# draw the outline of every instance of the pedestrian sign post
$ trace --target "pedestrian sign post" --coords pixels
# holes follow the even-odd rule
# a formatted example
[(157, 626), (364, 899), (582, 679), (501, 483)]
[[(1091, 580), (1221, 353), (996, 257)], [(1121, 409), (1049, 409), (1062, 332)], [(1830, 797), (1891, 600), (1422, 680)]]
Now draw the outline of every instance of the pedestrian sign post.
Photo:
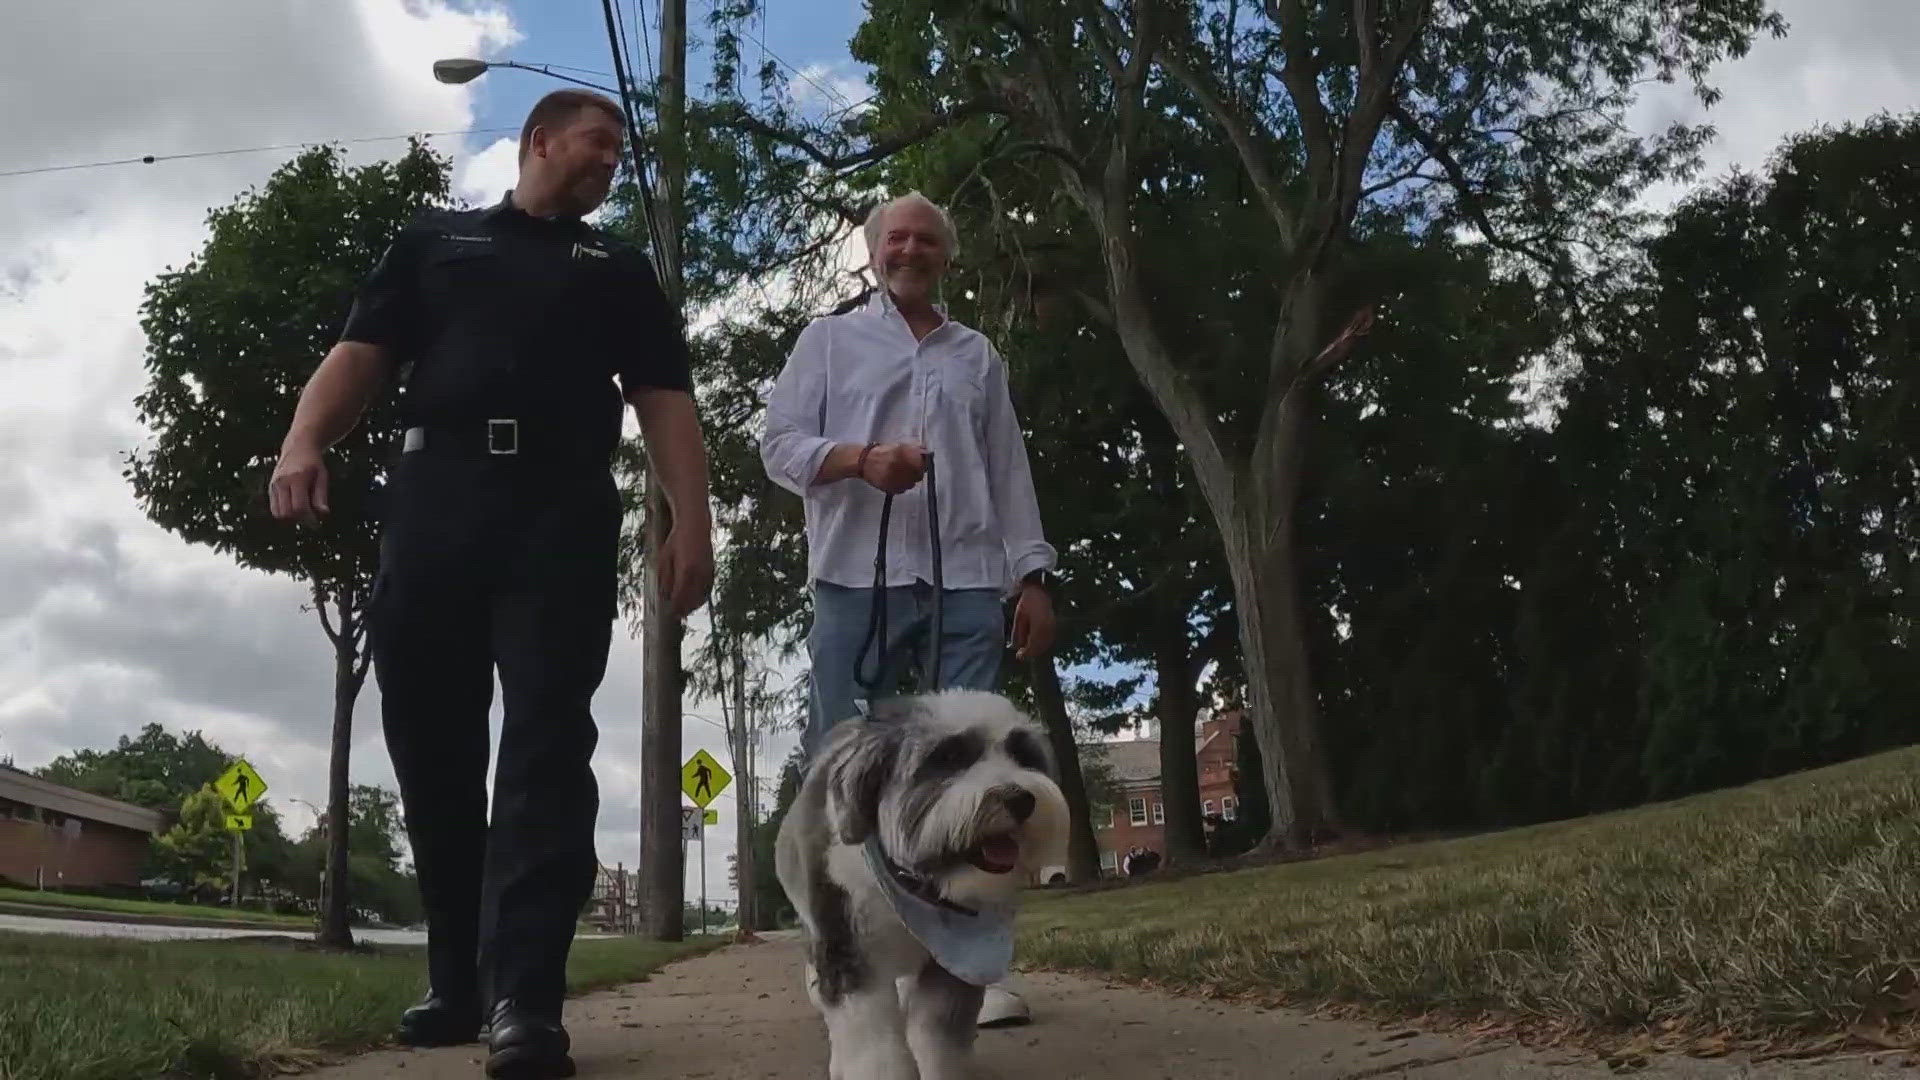
[(703, 811), (713, 799), (730, 784), (731, 776), (705, 749), (694, 752), (682, 769), (683, 793)]
[[(707, 899), (705, 835), (706, 826), (718, 824), (718, 810), (682, 806), (681, 811), (681, 827), (683, 843), (699, 842), (700, 848), (701, 887), (700, 892), (700, 933), (705, 934)], [(715, 790), (726, 787), (726, 773), (712, 762), (708, 767), (718, 772), (722, 779), (713, 784)], [(705, 752), (701, 751), (688, 764), (690, 769)]]
[(238, 759), (218, 779), (214, 786), (225, 802), (229, 811), (234, 814), (246, 814), (267, 789), (265, 782), (245, 759)]
[(245, 758), (235, 760), (213, 784), (224, 804), (224, 823), (232, 838), (232, 904), (238, 910), (240, 899), (240, 887), (243, 856), (242, 834), (252, 828), (251, 808), (265, 793), (268, 787)]

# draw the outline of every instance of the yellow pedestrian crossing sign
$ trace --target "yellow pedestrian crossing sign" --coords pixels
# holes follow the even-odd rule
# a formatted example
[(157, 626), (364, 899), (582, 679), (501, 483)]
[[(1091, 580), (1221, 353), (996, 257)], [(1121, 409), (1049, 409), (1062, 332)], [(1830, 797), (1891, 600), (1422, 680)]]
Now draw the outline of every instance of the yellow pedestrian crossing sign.
[(695, 752), (684, 765), (682, 770), (683, 792), (699, 807), (703, 809), (731, 782), (731, 776), (708, 752), (703, 749)]
[(268, 788), (253, 767), (244, 759), (238, 759), (221, 776), (214, 785), (233, 814), (245, 814)]
[(704, 824), (708, 826), (716, 826), (719, 822), (719, 811), (714, 809), (707, 809), (703, 811), (704, 815)]
[(250, 813), (229, 813), (225, 814), (226, 830), (237, 832), (246, 831), (252, 829), (253, 819)]

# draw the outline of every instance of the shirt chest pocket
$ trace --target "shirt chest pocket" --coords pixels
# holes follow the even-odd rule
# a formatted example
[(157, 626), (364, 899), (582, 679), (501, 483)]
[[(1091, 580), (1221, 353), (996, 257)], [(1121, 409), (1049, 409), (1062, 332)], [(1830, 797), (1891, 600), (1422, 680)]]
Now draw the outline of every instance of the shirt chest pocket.
[(492, 243), (473, 240), (441, 239), (428, 249), (422, 260), (421, 276), (425, 291), (439, 303), (443, 310), (477, 310), (498, 300), (503, 262)]
[(944, 408), (967, 416), (976, 426), (984, 420), (986, 408), (986, 373), (976, 365), (960, 358), (952, 358), (936, 365), (932, 374), (932, 382)]

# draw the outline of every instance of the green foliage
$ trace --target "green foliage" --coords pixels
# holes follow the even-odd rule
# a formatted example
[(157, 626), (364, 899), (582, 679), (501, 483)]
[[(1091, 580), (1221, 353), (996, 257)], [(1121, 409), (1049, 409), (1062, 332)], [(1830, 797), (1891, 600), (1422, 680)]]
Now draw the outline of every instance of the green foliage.
[(136, 399), (140, 421), (155, 433), (151, 448), (130, 456), (127, 474), (142, 509), (154, 522), (189, 541), (214, 547), (249, 568), (297, 576), (311, 583), (318, 599), (367, 595), (377, 561), (377, 495), (398, 431), (393, 395), (382, 395), (329, 457), (331, 515), (314, 528), (289, 528), (266, 513), (265, 486), (299, 395), (318, 360), (335, 344), (358, 286), (403, 224), (418, 211), (448, 199), (449, 163), (416, 141), (404, 157), (349, 169), (338, 147), (307, 149), (273, 174), (264, 186), (209, 214), (209, 236), (197, 257), (180, 270), (170, 268), (147, 287), (141, 310), (149, 384)]
[(34, 772), (43, 779), (175, 816), (188, 796), (216, 779), (229, 763), (232, 757), (197, 731), (177, 736), (156, 723), (149, 723), (135, 736), (122, 735), (111, 750), (80, 749), (58, 757)]
[(783, 765), (774, 807), (754, 832), (754, 909), (758, 924), (750, 929), (769, 930), (778, 928), (791, 918), (792, 907), (778, 881), (775, 854), (776, 842), (781, 823), (797, 796), (803, 777), (799, 751), (797, 747)]
[[(1655, 181), (1688, 178), (1708, 129), (1680, 126), (1637, 140), (1623, 122), (1642, 76), (1689, 80), (1708, 101), (1707, 70), (1783, 25), (1759, 0), (1592, 5), (1336, 3), (1278, 25), (1265, 9), (1226, 2), (1048, 5), (875, 0), (854, 44), (877, 94), (866, 112), (812, 118), (745, 102), (733, 69), (725, 98), (702, 106), (697, 260), (729, 319), (702, 346), (729, 542), (715, 616), (790, 644), (806, 613), (797, 504), (759, 476), (755, 390), (777, 370), (796, 326), (847, 292), (818, 246), (879, 196), (915, 186), (951, 208), (964, 246), (945, 299), (1003, 348), (1030, 441), (1049, 531), (1062, 550), (1063, 665), (1095, 674), (1070, 690), (1081, 716), (1112, 726), (1140, 708), (1134, 674), (1170, 653), (1216, 661), (1207, 694), (1256, 709), (1287, 660), (1247, 672), (1224, 626), (1246, 614), (1225, 579), (1223, 548), (1290, 538), (1312, 693), (1342, 818), (1371, 831), (1471, 828), (1567, 816), (1764, 776), (1912, 740), (1920, 702), (1914, 647), (1916, 533), (1913, 356), (1916, 121), (1892, 119), (1793, 139), (1764, 176), (1714, 183), (1661, 222), (1635, 201)], [(1381, 303), (1381, 322), (1347, 362), (1306, 379), (1301, 361), (1362, 301)], [(1280, 817), (1257, 784), (1262, 746), (1240, 745), (1243, 820)], [(751, 276), (800, 285), (799, 298), (775, 305), (725, 287)], [(1403, 31), (1405, 59), (1384, 98), (1364, 85)], [(1279, 508), (1248, 544), (1248, 507), (1277, 492)], [(1292, 443), (1275, 434), (1280, 403), (1304, 402)]]
[[(1531, 344), (1586, 294), (1580, 258), (1618, 250), (1644, 221), (1631, 202), (1652, 181), (1685, 174), (1707, 132), (1683, 126), (1640, 140), (1623, 123), (1640, 77), (1688, 78), (1707, 99), (1706, 70), (1782, 24), (1758, 0), (1642, 1), (1595, 10), (1520, 4), (1463, 5), (1418, 0), (1253, 6), (1227, 2), (1048, 5), (877, 0), (853, 41), (854, 56), (872, 67), (873, 109), (853, 117), (715, 116), (712, 127), (737, 148), (730, 191), (752, 190), (766, 219), (804, 223), (778, 253), (723, 231), (710, 235), (739, 264), (806, 264), (818, 229), (879, 192), (918, 186), (967, 216), (962, 299), (1002, 318), (977, 320), (1003, 338), (1030, 310), (1094, 328), (1009, 360), (1066, 373), (1066, 394), (1118, 432), (1127, 402), (1104, 396), (1093, 366), (1055, 365), (1075, 345), (1126, 363), (1174, 434), (1141, 430), (1182, 451), (1233, 566), (1239, 634), (1264, 660), (1226, 679), (1245, 682), (1252, 726), (1274, 744), (1268, 784), (1291, 799), (1274, 816), (1291, 831), (1330, 823), (1332, 810), (1316, 736), (1330, 624), (1309, 590), (1341, 589), (1305, 534), (1333, 513), (1314, 504), (1318, 454), (1350, 455), (1361, 478), (1418, 474), (1412, 462), (1369, 461), (1344, 431), (1323, 448), (1322, 366), (1313, 361), (1335, 325), (1362, 304), (1384, 303), (1389, 331), (1422, 364), (1435, 276), (1468, 292), (1466, 310), (1528, 311), (1515, 325), (1477, 324), (1451, 341), (1431, 415), (1489, 421), (1477, 399), (1503, 404), (1511, 367)], [(1152, 593), (1159, 619), (1139, 622), (1159, 673), (1161, 709), (1178, 714), (1212, 627), (1226, 625), (1219, 566), (1165, 542), (1171, 536), (1207, 545), (1205, 531), (1169, 525), (1202, 504), (1170, 496), (1136, 449), (1118, 456), (1125, 528), (1105, 530), (1071, 551), (1071, 573), (1090, 586), (1140, 578), (1135, 552), (1187, 578), (1185, 603)], [(1481, 554), (1466, 536), (1432, 547), (1427, 569), (1478, 599), (1496, 590), (1460, 556)], [(1077, 455), (1062, 454), (1070, 522), (1112, 488)], [(1428, 432), (1403, 423), (1397, 436), (1418, 447), (1437, 434), (1456, 461), (1476, 460), (1471, 430)], [(1397, 708), (1428, 708), (1413, 683), (1349, 682), (1333, 694), (1381, 693)], [(1434, 661), (1485, 646), (1486, 637), (1433, 628)], [(1566, 301), (1554, 306), (1504, 281), (1522, 274)], [(1396, 380), (1387, 395), (1420, 411), (1414, 380)], [(1128, 651), (1124, 614), (1104, 610), (1116, 630), (1106, 648)], [(1428, 475), (1410, 497), (1459, 494)], [(1363, 420), (1382, 411), (1381, 401), (1348, 401)], [(1406, 627), (1371, 646), (1401, 653)], [(1470, 688), (1482, 702), (1500, 697), (1497, 680)], [(1473, 252), (1455, 250), (1456, 233), (1478, 234)], [(1166, 640), (1169, 610), (1188, 640)], [(1482, 525), (1495, 529), (1504, 506), (1487, 506)], [(1489, 363), (1475, 364), (1469, 337), (1488, 350)]]
[[(409, 924), (424, 918), (415, 875), (401, 862), (401, 845), (406, 831), (396, 794), (374, 785), (353, 784), (349, 792), (348, 871), (353, 906), (357, 909), (373, 912), (390, 923)], [(318, 822), (290, 850), (286, 880), (288, 888), (301, 898), (316, 898), (321, 895), (322, 871), (326, 863), (326, 835)]]
[(178, 823), (154, 841), (154, 864), (159, 874), (197, 895), (217, 897), (230, 891), (233, 879), (232, 839), (225, 827), (225, 803), (209, 782), (186, 797), (180, 805)]

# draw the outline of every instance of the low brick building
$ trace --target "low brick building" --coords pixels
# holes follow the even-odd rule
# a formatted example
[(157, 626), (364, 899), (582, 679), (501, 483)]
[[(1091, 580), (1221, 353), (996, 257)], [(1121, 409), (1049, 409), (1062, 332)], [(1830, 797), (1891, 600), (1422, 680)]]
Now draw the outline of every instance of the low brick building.
[(0, 879), (22, 886), (40, 888), (120, 886), (138, 888), (149, 849), (149, 839), (165, 828), (164, 816), (157, 812), (48, 781), (11, 767), (0, 766)]
[[(1165, 810), (1160, 781), (1160, 743), (1156, 738), (1107, 743), (1088, 748), (1089, 756), (1099, 753), (1119, 793), (1111, 806), (1093, 808), (1094, 827), (1103, 873), (1119, 873), (1125, 854), (1135, 846), (1165, 855)], [(1240, 729), (1241, 713), (1232, 710), (1196, 723), (1196, 756), (1202, 815), (1232, 820), (1237, 816), (1235, 740)]]

